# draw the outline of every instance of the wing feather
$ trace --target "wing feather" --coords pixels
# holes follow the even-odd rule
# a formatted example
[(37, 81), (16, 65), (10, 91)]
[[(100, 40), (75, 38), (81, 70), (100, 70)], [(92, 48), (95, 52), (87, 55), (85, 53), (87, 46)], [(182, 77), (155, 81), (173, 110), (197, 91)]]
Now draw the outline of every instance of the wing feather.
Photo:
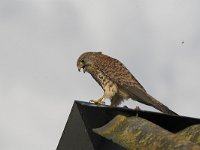
[(143, 91), (135, 86), (127, 86), (126, 88), (129, 92), (129, 93), (133, 94), (133, 95), (138, 97), (139, 99), (136, 100), (147, 105), (152, 106), (157, 109), (164, 113), (172, 115), (178, 115), (178, 114), (169, 109), (169, 108), (154, 98), (146, 92)]
[(144, 88), (134, 77), (130, 72), (121, 62), (116, 59), (113, 58), (106, 55), (100, 54), (95, 60), (95, 65), (99, 71), (100, 71), (110, 80), (127, 91), (131, 97), (132, 98), (136, 98), (136, 100), (147, 105), (153, 106), (155, 108), (165, 113), (173, 115), (177, 115), (175, 112), (171, 111), (168, 107), (161, 103), (157, 100), (148, 94)]

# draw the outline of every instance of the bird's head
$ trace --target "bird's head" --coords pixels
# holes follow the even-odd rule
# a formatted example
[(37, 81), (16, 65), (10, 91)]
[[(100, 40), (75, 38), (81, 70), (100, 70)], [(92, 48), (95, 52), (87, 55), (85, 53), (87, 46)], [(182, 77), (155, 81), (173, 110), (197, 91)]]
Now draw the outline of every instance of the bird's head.
[(103, 53), (99, 52), (86, 52), (81, 55), (80, 56), (77, 61), (77, 67), (79, 72), (82, 68), (83, 70), (84, 74), (86, 72), (88, 67), (93, 65), (93, 62), (96, 60), (94, 60), (96, 55), (101, 54)]

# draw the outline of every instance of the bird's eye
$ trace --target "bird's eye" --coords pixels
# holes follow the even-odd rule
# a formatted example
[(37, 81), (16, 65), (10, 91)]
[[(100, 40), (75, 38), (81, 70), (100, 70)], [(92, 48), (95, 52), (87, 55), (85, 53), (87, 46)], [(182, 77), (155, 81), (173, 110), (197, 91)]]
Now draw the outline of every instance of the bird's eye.
[(84, 60), (81, 60), (81, 63), (84, 63)]

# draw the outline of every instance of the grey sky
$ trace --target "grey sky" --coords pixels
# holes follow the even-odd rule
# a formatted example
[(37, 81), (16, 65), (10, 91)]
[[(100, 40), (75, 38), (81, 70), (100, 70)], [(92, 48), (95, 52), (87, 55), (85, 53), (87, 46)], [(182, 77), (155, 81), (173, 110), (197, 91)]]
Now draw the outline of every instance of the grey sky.
[[(106, 0), (100, 1), (84, 0), (86, 1), (76, 0), (0, 0), (0, 123), (0, 149), (5, 150), (55, 150), (63, 130), (73, 103), (75, 99), (88, 101), (91, 99), (96, 99), (102, 95), (102, 90), (88, 74), (78, 73), (76, 66), (76, 59), (83, 51), (100, 51), (113, 57), (117, 58), (123, 62), (152, 96), (158, 99), (179, 114), (198, 118), (200, 114), (199, 106), (200, 84), (200, 23), (199, 12), (200, 1), (196, 0), (156, 0), (146, 1), (142, 0), (126, 1)], [(155, 111), (154, 109), (129, 100), (125, 104), (133, 108), (138, 105), (143, 109)]]

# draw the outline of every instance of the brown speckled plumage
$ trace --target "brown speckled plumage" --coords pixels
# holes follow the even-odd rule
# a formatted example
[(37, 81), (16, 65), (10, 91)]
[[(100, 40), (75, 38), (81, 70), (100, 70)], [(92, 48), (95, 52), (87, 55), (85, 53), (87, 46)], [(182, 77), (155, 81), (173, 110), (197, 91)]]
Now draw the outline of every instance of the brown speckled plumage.
[(152, 106), (157, 109), (165, 113), (172, 115), (177, 115), (177, 114), (148, 94), (144, 88), (136, 79), (130, 72), (120, 61), (109, 56), (105, 55), (100, 52), (87, 52), (82, 54), (79, 58), (77, 62), (77, 66), (79, 70), (82, 68), (84, 72), (87, 72), (91, 74), (93, 78), (97, 81), (104, 91), (104, 95), (98, 100), (93, 102), (97, 104), (102, 104), (104, 99), (104, 98), (108, 98), (111, 100), (111, 104), (112, 106), (116, 106), (120, 104), (123, 100), (131, 98), (132, 99), (140, 102), (147, 105)]

